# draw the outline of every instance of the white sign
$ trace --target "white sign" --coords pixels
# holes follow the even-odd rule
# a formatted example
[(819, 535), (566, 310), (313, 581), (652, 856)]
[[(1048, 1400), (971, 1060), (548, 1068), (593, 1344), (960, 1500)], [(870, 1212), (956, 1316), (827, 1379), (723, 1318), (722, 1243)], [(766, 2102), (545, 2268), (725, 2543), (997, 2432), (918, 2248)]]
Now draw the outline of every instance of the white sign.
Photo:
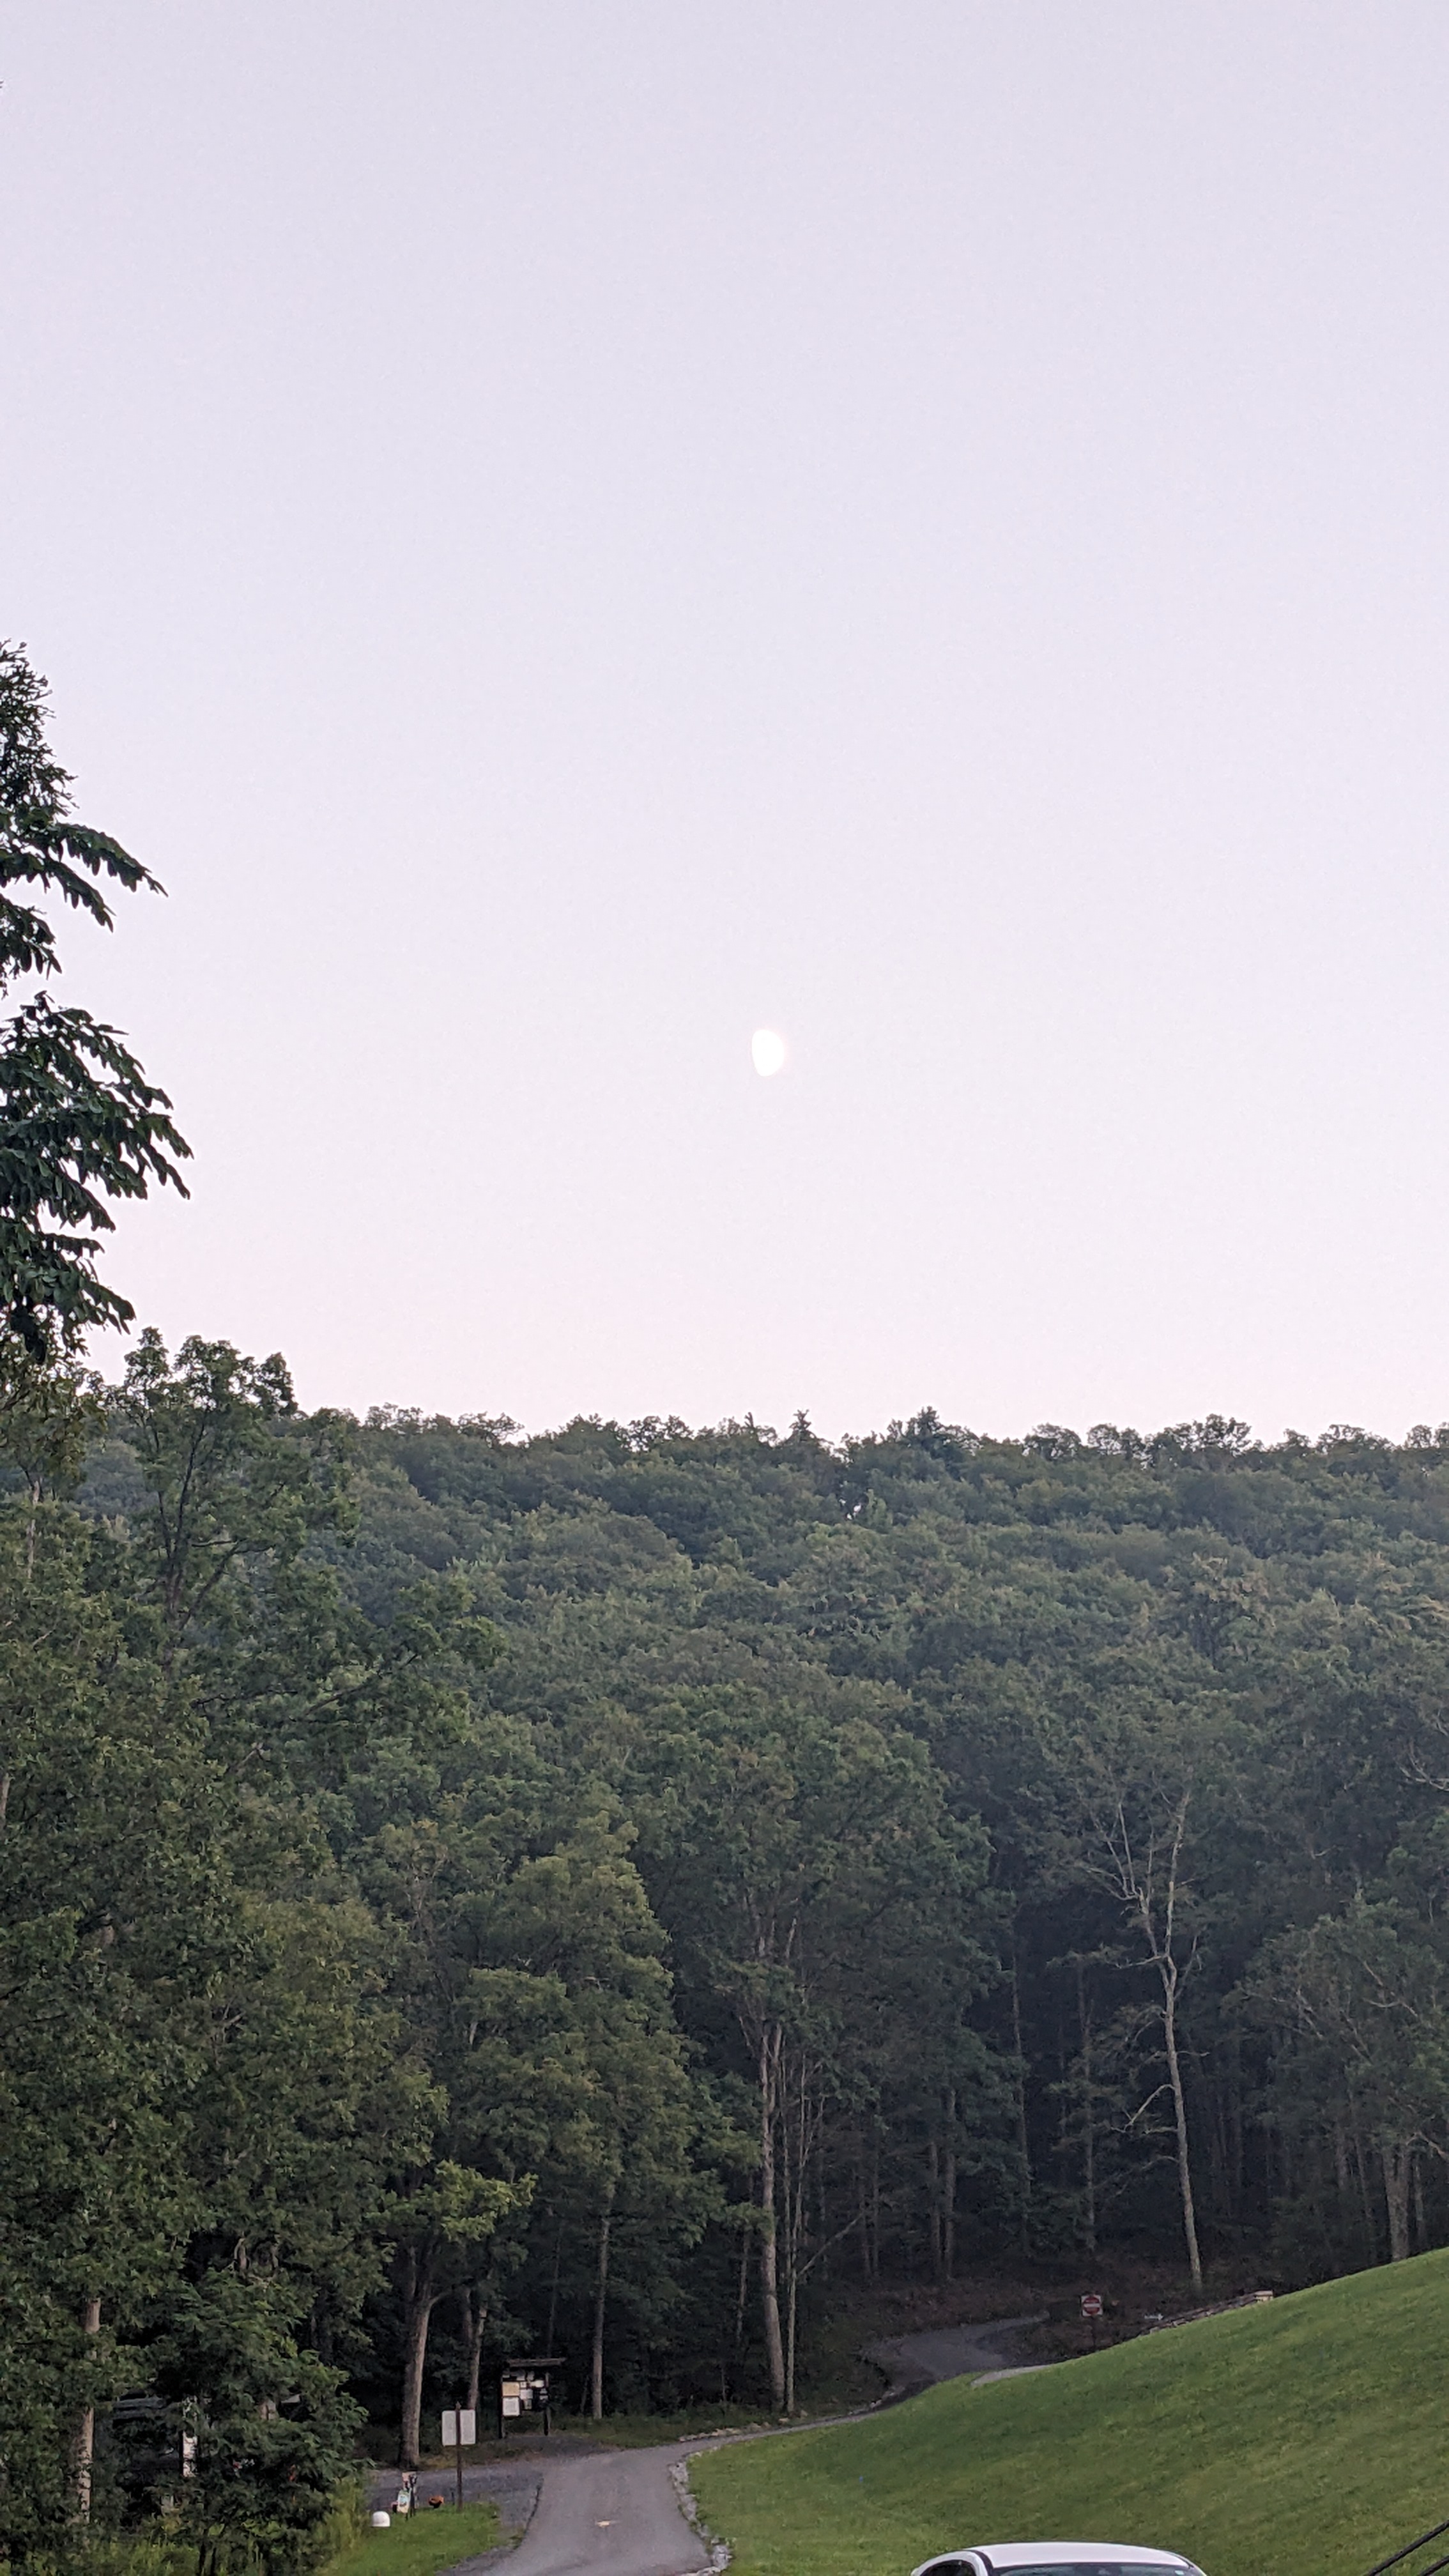
[(476, 2443), (476, 2415), (473, 2409), (444, 2410), (442, 2414), (442, 2444), (444, 2448), (470, 2447)]

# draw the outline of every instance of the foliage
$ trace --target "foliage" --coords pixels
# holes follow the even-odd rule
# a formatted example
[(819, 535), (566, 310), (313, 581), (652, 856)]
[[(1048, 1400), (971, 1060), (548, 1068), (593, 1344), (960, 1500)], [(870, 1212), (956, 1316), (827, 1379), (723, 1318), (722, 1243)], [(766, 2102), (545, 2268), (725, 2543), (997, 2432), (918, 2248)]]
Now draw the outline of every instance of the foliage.
[(154, 2384), (169, 2401), (169, 2419), (176, 2434), (194, 2427), (194, 2453), (181, 2484), (180, 2530), (197, 2543), (197, 2576), (210, 2576), (219, 2565), (244, 2558), (275, 2575), (310, 2563), (310, 2546), (325, 2527), (351, 2462), (351, 2438), (361, 2414), (341, 2389), (341, 2374), (298, 2345), (293, 2332), (306, 2303), (295, 2287), (277, 2278), (244, 2276), (229, 2266), (175, 2286), (167, 2299), (165, 2329), (151, 2350)]
[(798, 2406), (844, 2298), (1008, 2258), (1093, 2273), (1121, 2247), (1287, 2285), (1449, 2241), (1449, 1725), (1449, 1438), (1257, 1445), (1233, 1422), (991, 1443), (927, 1415), (836, 1451), (795, 1427), (577, 1424), (525, 1441), (501, 1421), (304, 1415), (281, 1360), (144, 1334), (118, 1388), (38, 1367), (0, 1422), (11, 1466), (0, 1526), (0, 2360), (26, 2355), (0, 2379), (1, 2525), (13, 2558), (43, 2559), (87, 2506), (95, 2529), (143, 2528), (178, 2484), (180, 2407), (205, 2447), (178, 2507), (197, 2547), (298, 2563), (316, 2548), (350, 2441), (349, 2398), (417, 2453), (435, 2407), (489, 2391), (505, 2353), (561, 2351), (567, 2403), (604, 2412)]
[[(134, 1309), (96, 1276), (97, 1237), (114, 1229), (107, 1201), (144, 1197), (154, 1181), (184, 1189), (177, 1166), (190, 1152), (170, 1117), (167, 1096), (150, 1083), (118, 1032), (80, 1009), (58, 1007), (42, 988), (31, 993), (0, 1030), (0, 1361), (19, 1370), (76, 1350), (89, 1327), (131, 1322)], [(113, 925), (104, 885), (159, 890), (155, 879), (109, 835), (75, 821), (70, 810), (70, 778), (51, 755), (45, 736), (46, 688), (20, 648), (0, 643), (0, 993), (59, 971), (54, 927), (35, 898), (52, 895), (106, 929)]]

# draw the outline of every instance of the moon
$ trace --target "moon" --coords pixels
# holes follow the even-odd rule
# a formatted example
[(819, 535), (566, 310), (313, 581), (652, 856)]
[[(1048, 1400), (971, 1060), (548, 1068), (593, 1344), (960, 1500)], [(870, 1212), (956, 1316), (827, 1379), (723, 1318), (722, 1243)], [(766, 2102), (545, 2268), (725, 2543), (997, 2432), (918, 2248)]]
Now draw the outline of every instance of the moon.
[(766, 1079), (778, 1074), (785, 1064), (787, 1051), (784, 1039), (774, 1030), (762, 1027), (753, 1033), (751, 1041), (751, 1057), (756, 1074)]

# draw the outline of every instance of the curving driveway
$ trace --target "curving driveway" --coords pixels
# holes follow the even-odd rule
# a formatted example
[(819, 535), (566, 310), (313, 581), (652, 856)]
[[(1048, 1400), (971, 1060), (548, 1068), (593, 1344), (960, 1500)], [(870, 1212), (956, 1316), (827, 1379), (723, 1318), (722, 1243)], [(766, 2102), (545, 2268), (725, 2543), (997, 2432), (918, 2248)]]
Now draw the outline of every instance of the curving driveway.
[(892, 2398), (913, 2394), (926, 2387), (957, 2376), (1004, 2377), (1051, 2365), (1022, 2363), (1014, 2359), (1014, 2338), (1021, 2330), (1043, 2322), (1042, 2312), (978, 2324), (923, 2331), (874, 2343), (866, 2348), (867, 2354), (892, 2380)]
[[(610, 2451), (563, 2436), (545, 2450), (531, 2450), (510, 2461), (465, 2471), (465, 2492), (472, 2497), (491, 2495), (499, 2505), (505, 2529), (524, 2533), (517, 2545), (463, 2562), (447, 2576), (479, 2576), (507, 2565), (509, 2576), (707, 2576), (710, 2550), (684, 2517), (671, 2473), (693, 2453), (716, 2445), (719, 2436), (651, 2448)], [(892, 2337), (867, 2348), (893, 2384), (882, 2406), (959, 2375), (1005, 2376), (1027, 2367), (1013, 2361), (1013, 2335), (1040, 2318), (1021, 2317)], [(420, 2478), (420, 2499), (453, 2493), (451, 2476), (434, 2472)], [(383, 2501), (395, 2480), (376, 2481)], [(770, 2433), (723, 2438), (774, 2438)]]
[(507, 2563), (516, 2576), (692, 2576), (708, 2567), (708, 2550), (683, 2517), (669, 2471), (686, 2457), (681, 2445), (600, 2453), (558, 2460), (547, 2467), (536, 2510), (522, 2543)]
[[(469, 2501), (489, 2497), (497, 2504), (505, 2531), (524, 2534), (519, 2542), (461, 2562), (446, 2576), (480, 2576), (506, 2565), (512, 2576), (611, 2576), (705, 2576), (710, 2552), (683, 2516), (670, 2472), (686, 2457), (685, 2445), (611, 2451), (564, 2436), (544, 2450), (530, 2449), (513, 2460), (465, 2469), (465, 2494)], [(451, 2475), (427, 2471), (419, 2478), (419, 2501), (425, 2507), (435, 2492), (450, 2501), (454, 2490)], [(397, 2483), (395, 2474), (375, 2480), (377, 2499), (388, 2504)]]

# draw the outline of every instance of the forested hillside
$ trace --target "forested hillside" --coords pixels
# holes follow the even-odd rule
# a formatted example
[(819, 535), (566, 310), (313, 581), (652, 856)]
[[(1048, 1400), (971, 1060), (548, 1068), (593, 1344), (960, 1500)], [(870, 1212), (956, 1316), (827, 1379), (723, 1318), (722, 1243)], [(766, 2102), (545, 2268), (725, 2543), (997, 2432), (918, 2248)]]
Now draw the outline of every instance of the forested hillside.
[(1019, 1444), (978, 1439), (927, 1414), (834, 1452), (808, 1431), (578, 1423), (553, 1438), (511, 1444), (496, 1428), (374, 1417), (362, 1435), (361, 1527), (350, 1577), (377, 1617), (419, 1569), (462, 1565), (507, 1645), (486, 1689), (557, 1769), (612, 1799), (668, 1944), (679, 2024), (743, 2121), (777, 2141), (781, 2258), (792, 2281), (808, 2264), (945, 2273), (968, 2247), (1091, 2252), (1103, 2237), (1249, 2253), (1295, 2281), (1407, 2251), (1448, 2234), (1449, 2066), (1440, 1998), (1449, 1742), (1449, 1431), (1416, 1430), (1400, 1448), (1345, 1427), (1268, 1448), (1222, 1419), (1159, 1434), (1046, 1427)]
[(422, 2415), (522, 2345), (567, 2354), (571, 2401), (596, 2410), (717, 2399), (795, 2404), (821, 2320), (846, 2283), (932, 2278), (1023, 2255), (1073, 2268), (1112, 2242), (1182, 2263), (1223, 2258), (1296, 2283), (1449, 2240), (1449, 2019), (1444, 2011), (1449, 1741), (1449, 1432), (1390, 1446), (1351, 1429), (1265, 1448), (1234, 1423), (993, 1442), (922, 1416), (834, 1450), (809, 1430), (584, 1422), (526, 1441), (501, 1422), (300, 1415), (281, 1363), (144, 1337), (119, 1390), (59, 1368), (3, 1415), (0, 1856), (0, 2282), (5, 2523), (15, 2551), (40, 2548), (92, 2486), (113, 2505), (166, 2490), (181, 2429), (199, 2437), (185, 2508), (200, 2534), (234, 2532), (279, 2561), (324, 2508), (365, 2409), (416, 2448)]

